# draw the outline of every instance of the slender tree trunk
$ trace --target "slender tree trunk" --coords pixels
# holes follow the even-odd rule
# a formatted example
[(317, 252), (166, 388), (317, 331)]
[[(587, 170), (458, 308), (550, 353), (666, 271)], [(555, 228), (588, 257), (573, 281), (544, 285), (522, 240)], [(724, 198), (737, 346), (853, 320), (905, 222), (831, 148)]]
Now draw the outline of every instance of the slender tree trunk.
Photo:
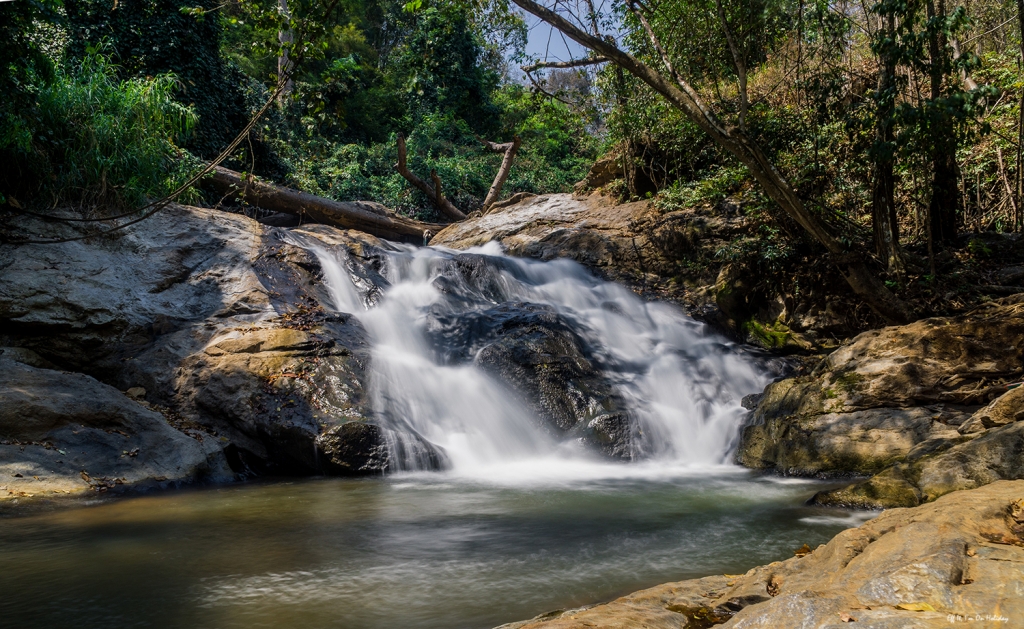
[(609, 40), (589, 35), (558, 14), (532, 0), (512, 0), (521, 8), (557, 28), (568, 37), (583, 46), (601, 55), (646, 83), (703, 130), (717, 144), (732, 154), (745, 165), (766, 194), (828, 251), (853, 290), (882, 317), (893, 323), (904, 323), (914, 318), (912, 312), (906, 303), (896, 297), (868, 268), (862, 255), (852, 254), (806, 208), (796, 192), (754, 140), (740, 130), (724, 126), (688, 82), (676, 72), (642, 16), (638, 14), (661, 57), (670, 78), (618, 48)]
[[(1017, 171), (1017, 205), (1018, 211), (1016, 219), (1016, 226), (1018, 230), (1024, 229), (1024, 164), (1021, 163), (1024, 159), (1024, 90), (1022, 90), (1020, 101), (1020, 116), (1018, 124)], [(1021, 54), (1019, 69), (1024, 69), (1024, 0), (1017, 0)]]
[[(885, 263), (890, 274), (898, 276), (903, 272), (902, 258), (899, 248), (899, 233), (898, 218), (895, 203), (895, 143), (894, 124), (896, 91), (895, 60), (884, 52), (880, 60), (878, 84), (878, 109), (876, 114), (875, 153), (872, 171), (872, 216), (876, 253)], [(894, 18), (888, 15), (886, 25), (891, 37), (895, 37)]]
[[(290, 29), (278, 31), (279, 44), (283, 47), (278, 58), (278, 78), (283, 77), (289, 74), (292, 70), (293, 65), (289, 58), (289, 46), (294, 42), (294, 32)], [(284, 101), (293, 90), (293, 80), (289, 77), (286, 81), (285, 86), (278, 98), (278, 102), (283, 105)], [(279, 10), (282, 16), (290, 19), (290, 11), (286, 0), (278, 0), (279, 4)]]
[(486, 213), (491, 206), (498, 201), (503, 187), (510, 173), (513, 162), (521, 143), (520, 137), (516, 134), (512, 143), (498, 144), (486, 141), (483, 141), (484, 146), (490, 150), (496, 152), (500, 152), (504, 154), (502, 162), (482, 205), (482, 210)]
[[(932, 193), (929, 208), (930, 233), (935, 243), (950, 244), (956, 242), (960, 196), (957, 176), (956, 143), (952, 121), (940, 106), (932, 106), (929, 117), (932, 158)], [(942, 85), (947, 65), (946, 58), (947, 43), (943, 34), (933, 28), (929, 36), (930, 70), (930, 98), (933, 105), (942, 97)], [(939, 0), (937, 11), (935, 0), (929, 0), (927, 4), (928, 18), (945, 18), (945, 0)]]
[(442, 194), (440, 180), (435, 171), (430, 172), (434, 185), (432, 186), (413, 174), (407, 167), (407, 150), (404, 136), (400, 133), (397, 137), (398, 161), (394, 167), (404, 178), (428, 197), (438, 210), (448, 218), (454, 221), (460, 221), (466, 219), (466, 214), (457, 208)]

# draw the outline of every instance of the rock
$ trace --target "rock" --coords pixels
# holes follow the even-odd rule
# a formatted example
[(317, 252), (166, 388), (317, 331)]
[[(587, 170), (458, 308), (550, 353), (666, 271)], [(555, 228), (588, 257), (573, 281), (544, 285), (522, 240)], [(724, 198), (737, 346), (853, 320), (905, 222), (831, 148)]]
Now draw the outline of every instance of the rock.
[[(790, 474), (813, 475), (873, 474), (909, 457), (920, 457), (967, 440), (985, 420), (972, 421), (972, 412), (1006, 390), (1008, 383), (1019, 381), (1024, 370), (1024, 298), (1007, 298), (958, 317), (929, 319), (908, 325), (867, 332), (828, 356), (811, 375), (772, 383), (766, 390), (744, 429), (737, 460), (750, 467)], [(990, 423), (1005, 420), (1016, 402), (1016, 396), (984, 413)]]
[(591, 167), (585, 179), (575, 184), (574, 191), (577, 194), (583, 194), (589, 191), (603, 187), (615, 180), (624, 177), (624, 172), (622, 167), (621, 158), (616, 151), (596, 161)]
[[(718, 253), (742, 242), (755, 243), (756, 225), (741, 213), (705, 205), (667, 211), (648, 201), (621, 203), (597, 193), (583, 198), (561, 194), (538, 196), (450, 225), (434, 236), (429, 243), (461, 250), (496, 241), (511, 255), (549, 260), (563, 257), (577, 261), (602, 278), (624, 283), (645, 296), (676, 302), (689, 313), (741, 341), (746, 340), (773, 349), (784, 346), (786, 351), (803, 352), (836, 346), (833, 337), (861, 329), (852, 314), (856, 310), (852, 302), (833, 299), (831, 306), (821, 302), (824, 296), (807, 289), (799, 298), (770, 293), (748, 281), (728, 294), (717, 280), (729, 260)], [(753, 306), (766, 303), (782, 305), (765, 309)], [(743, 265), (735, 263), (734, 270), (738, 273)]]
[[(426, 441), (388, 431), (376, 425), (362, 422), (349, 422), (329, 429), (318, 438), (318, 445), (325, 458), (325, 469), (343, 475), (380, 474), (412, 469), (443, 469), (447, 467), (447, 458), (442, 450)], [(389, 441), (395, 444), (394, 453), (389, 446)]]
[(1005, 286), (1017, 285), (1024, 281), (1024, 266), (1012, 266), (1003, 268), (996, 272), (996, 280), (998, 284)]
[(846, 413), (833, 413), (794, 415), (774, 419), (765, 424), (747, 427), (743, 434), (743, 444), (739, 459), (743, 465), (756, 469), (773, 469), (789, 475), (815, 476), (862, 475), (877, 473), (889, 465), (902, 460), (915, 449), (931, 442), (953, 440), (959, 437), (955, 426), (968, 414), (951, 410), (923, 407), (906, 409), (894, 408), (871, 409)]
[(11, 360), (31, 366), (46, 369), (56, 369), (55, 365), (40, 356), (35, 351), (20, 347), (0, 347), (0, 358)]
[(660, 585), (593, 607), (553, 612), (528, 621), (504, 625), (499, 629), (582, 629), (586, 627), (625, 628), (641, 627), (674, 629), (717, 626), (726, 629), (758, 629), (827, 628), (866, 626), (882, 629), (948, 627), (952, 624), (1011, 627), (1024, 615), (1024, 509), (1019, 506), (1024, 495), (1024, 481), (1001, 481), (971, 491), (960, 491), (914, 509), (892, 509), (857, 528), (846, 530), (809, 554), (757, 567), (738, 577), (717, 576)]
[[(543, 305), (520, 303), (505, 303), (484, 311), (456, 317), (437, 312), (430, 320), (428, 330), (448, 352), (446, 359), (453, 362), (472, 360), (494, 375), (496, 380), (511, 389), (527, 408), (544, 422), (549, 432), (560, 439), (568, 437), (608, 457), (628, 460), (638, 455), (643, 446), (621, 399), (588, 354), (585, 341), (552, 309)], [(487, 278), (477, 278), (475, 286), (488, 286)]]
[(164, 415), (136, 403), (113, 388), (85, 375), (37, 368), (0, 357), (0, 476), (8, 490), (0, 492), (0, 502), (25, 497), (43, 500), (99, 491), (161, 487), (206, 480), (217, 481), (231, 480), (233, 475), (215, 438), (199, 430), (181, 431), (172, 426)]
[(839, 489), (817, 494), (812, 500), (818, 504), (833, 506), (851, 506), (859, 508), (883, 508), (916, 506), (955, 491), (979, 487), (999, 480), (1024, 478), (1024, 422), (1016, 422), (990, 430), (975, 439), (960, 443), (952, 440), (936, 452), (921, 454), (911, 453), (906, 460), (890, 467), (870, 479)]
[[(321, 448), (320, 436), (351, 421), (372, 425), (376, 420), (362, 393), (368, 350), (364, 329), (351, 316), (336, 313), (317, 258), (297, 242), (337, 252), (362, 294), (362, 306), (373, 304), (386, 284), (380, 272), (387, 243), (361, 233), (316, 226), (287, 231), (266, 227), (245, 216), (173, 205), (113, 239), (71, 242), (54, 245), (0, 246), (0, 346), (17, 348), (4, 353), (23, 362), (78, 371), (165, 410), (188, 426), (212, 436), (203, 443), (222, 452), (237, 474), (363, 473), (358, 466), (336, 464)], [(139, 431), (156, 430), (153, 423), (142, 423)], [(168, 478), (190, 478), (184, 473), (162, 474)], [(96, 433), (97, 444), (110, 439)]]
[(962, 434), (975, 434), (991, 428), (1000, 427), (1015, 422), (1024, 420), (1024, 387), (1018, 386), (995, 400), (984, 408), (978, 411), (967, 421), (959, 427), (958, 431)]

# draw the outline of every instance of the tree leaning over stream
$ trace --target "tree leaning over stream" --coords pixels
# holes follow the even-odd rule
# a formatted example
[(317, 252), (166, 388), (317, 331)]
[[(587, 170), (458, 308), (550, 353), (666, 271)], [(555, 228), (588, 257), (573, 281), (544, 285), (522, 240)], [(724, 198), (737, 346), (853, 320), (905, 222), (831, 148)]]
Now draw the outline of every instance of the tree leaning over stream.
[[(626, 4), (627, 18), (645, 33), (661, 66), (655, 67), (620, 48), (612, 37), (588, 33), (581, 25), (593, 22), (583, 10), (578, 14), (565, 10), (560, 12), (532, 0), (513, 0), (519, 7), (546, 22), (577, 43), (625, 70), (648, 85), (698, 126), (718, 145), (737, 158), (748, 170), (767, 195), (818, 243), (826, 249), (850, 286), (870, 307), (887, 320), (894, 323), (910, 321), (914, 316), (908, 305), (894, 295), (866, 263), (867, 252), (846, 244), (810, 211), (796, 190), (746, 129), (746, 106), (741, 106), (736, 123), (723, 120), (704, 100), (687, 75), (693, 68), (686, 63), (678, 64), (663, 42), (666, 32), (678, 28), (678, 24), (664, 27), (658, 21), (659, 5), (631, 0)], [(740, 77), (745, 76), (747, 42), (736, 42), (739, 35), (730, 27), (724, 9), (717, 12), (729, 52)], [(740, 103), (749, 103), (745, 79), (740, 79), (738, 87)], [(763, 32), (751, 32), (751, 37), (760, 36)]]

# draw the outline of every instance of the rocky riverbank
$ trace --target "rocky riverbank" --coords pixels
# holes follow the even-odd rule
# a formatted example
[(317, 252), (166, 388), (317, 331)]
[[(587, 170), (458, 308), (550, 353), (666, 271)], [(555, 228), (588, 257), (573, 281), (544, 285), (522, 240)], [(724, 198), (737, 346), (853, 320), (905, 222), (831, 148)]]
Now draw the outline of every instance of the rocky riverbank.
[[(516, 626), (712, 626), (792, 626), (783, 619), (804, 615), (812, 626), (831, 626), (845, 614), (889, 628), (958, 615), (1017, 612), (1006, 584), (1020, 582), (1020, 508), (1010, 504), (1024, 497), (1024, 484), (999, 481), (1024, 477), (1024, 364), (1024, 294), (995, 300), (959, 315), (864, 332), (820, 360), (813, 357), (853, 328), (829, 325), (828, 306), (782, 301), (757, 315), (735, 270), (681, 272), (682, 259), (656, 255), (658, 239), (704, 225), (687, 245), (705, 251), (749, 227), (739, 215), (704, 216), (695, 211), (667, 217), (641, 202), (618, 207), (596, 196), (585, 201), (556, 195), (536, 198), (448, 227), (431, 243), (460, 250), (498, 239), (512, 254), (543, 259), (571, 257), (608, 278), (627, 282), (645, 294), (673, 299), (724, 329), (742, 332), (762, 316), (775, 349), (805, 352), (817, 366), (744, 401), (750, 410), (737, 455), (742, 464), (771, 474), (850, 478), (851, 485), (815, 496), (816, 504), (865, 508), (920, 507), (912, 511), (894, 510), (806, 556), (756, 569), (741, 577), (714, 577), (656, 588), (592, 609), (559, 613)], [(374, 474), (390, 469), (387, 424), (376, 416), (365, 389), (370, 348), (368, 335), (356, 317), (336, 313), (315, 248), (341, 259), (364, 304), (373, 305), (386, 287), (388, 241), (317, 225), (286, 230), (218, 211), (173, 206), (115, 239), (0, 248), (0, 507), (202, 482), (224, 482), (253, 475)], [(628, 419), (609, 383), (595, 369), (584, 339), (554, 313), (525, 304), (504, 304), (461, 321), (433, 312), (430, 332), (445, 338), (454, 360), (474, 360), (517, 391), (554, 434), (568, 436), (612, 459), (630, 456)], [(440, 291), (487, 290), (496, 269), (469, 253), (454, 254), (435, 283)], [(409, 445), (439, 468), (445, 454), (426, 442)]]
[(927, 319), (909, 325), (866, 332), (827, 357), (810, 375), (783, 380), (770, 385), (758, 400), (744, 432), (737, 460), (746, 466), (791, 475), (817, 476), (876, 475), (872, 480), (816, 497), (818, 503), (874, 508), (916, 505), (954, 490), (972, 488), (995, 480), (1024, 478), (1021, 408), (1022, 392), (1017, 385), (1024, 376), (1024, 295), (998, 300), (958, 317)]
[[(0, 247), (0, 504), (12, 505), (200, 482), (221, 482), (258, 475), (362, 475), (392, 470), (389, 421), (377, 414), (366, 393), (370, 347), (367, 333), (357, 317), (336, 312), (317, 249), (340, 261), (364, 305), (372, 306), (389, 285), (385, 276), (394, 245), (365, 234), (314, 225), (291, 229), (268, 226), (240, 215), (174, 205), (114, 239)], [(432, 312), (429, 327), (456, 362), (473, 361), (502, 380), (526, 402), (556, 438), (572, 438), (613, 460), (631, 457), (633, 432), (622, 402), (594, 363), (585, 340), (558, 314), (535, 304), (503, 303), (487, 311), (455, 316), (442, 311)], [(452, 254), (433, 283), (443, 294), (489, 290), (501, 270), (479, 254)], [(444, 467), (445, 453), (414, 435), (402, 437), (406, 455)]]
[(889, 510), (858, 528), (846, 530), (818, 549), (800, 549), (794, 558), (754, 568), (742, 575), (720, 575), (661, 585), (593, 607), (552, 612), (528, 621), (504, 625), (499, 629), (555, 629), (612, 628), (684, 629), (717, 626), (727, 629), (831, 628), (868, 626), (878, 629), (950, 627), (1016, 627), (1024, 623), (1024, 481), (1000, 481), (975, 490), (957, 492), (917, 508)]

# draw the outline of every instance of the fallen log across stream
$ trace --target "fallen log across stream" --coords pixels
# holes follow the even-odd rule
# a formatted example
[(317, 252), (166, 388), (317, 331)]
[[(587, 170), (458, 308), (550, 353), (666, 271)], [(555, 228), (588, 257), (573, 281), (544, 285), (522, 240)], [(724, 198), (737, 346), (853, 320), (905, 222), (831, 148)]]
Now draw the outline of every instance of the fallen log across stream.
[(222, 195), (232, 195), (260, 208), (299, 216), (306, 221), (324, 224), (344, 229), (355, 229), (383, 238), (417, 244), (425, 244), (431, 236), (444, 228), (444, 224), (427, 223), (395, 215), (381, 204), (363, 201), (341, 202), (248, 178), (237, 172), (218, 166), (203, 183)]

